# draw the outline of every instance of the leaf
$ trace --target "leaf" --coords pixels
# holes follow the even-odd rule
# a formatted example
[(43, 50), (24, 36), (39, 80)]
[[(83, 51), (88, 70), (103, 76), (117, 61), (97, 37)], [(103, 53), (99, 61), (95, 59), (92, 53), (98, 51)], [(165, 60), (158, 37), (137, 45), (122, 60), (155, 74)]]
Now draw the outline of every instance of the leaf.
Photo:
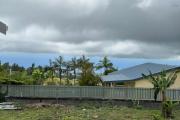
[(159, 88), (155, 88), (154, 95), (154, 100), (157, 101), (157, 97), (160, 91), (160, 89)]

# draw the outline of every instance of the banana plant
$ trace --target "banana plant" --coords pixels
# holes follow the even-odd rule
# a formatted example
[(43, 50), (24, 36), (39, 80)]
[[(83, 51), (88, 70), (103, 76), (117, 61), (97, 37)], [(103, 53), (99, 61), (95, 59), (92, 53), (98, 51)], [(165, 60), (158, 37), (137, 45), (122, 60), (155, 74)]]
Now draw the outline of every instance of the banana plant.
[(171, 73), (168, 76), (167, 73), (164, 71), (162, 71), (158, 74), (160, 75), (155, 75), (150, 72), (152, 71), (149, 71), (149, 75), (142, 74), (142, 75), (145, 79), (149, 79), (153, 85), (154, 86), (153, 90), (154, 88), (154, 98), (156, 102), (157, 98), (157, 97), (159, 93), (161, 93), (160, 96), (161, 94), (162, 108), (162, 114), (165, 119), (167, 117), (166, 113), (166, 109), (164, 105), (164, 102), (165, 104), (167, 98), (166, 97), (166, 90), (173, 85), (177, 77), (176, 71)]
[(168, 100), (169, 101), (165, 101), (163, 104), (163, 105), (166, 110), (166, 114), (167, 118), (173, 118), (174, 117), (173, 114), (173, 110), (179, 103), (179, 102)]

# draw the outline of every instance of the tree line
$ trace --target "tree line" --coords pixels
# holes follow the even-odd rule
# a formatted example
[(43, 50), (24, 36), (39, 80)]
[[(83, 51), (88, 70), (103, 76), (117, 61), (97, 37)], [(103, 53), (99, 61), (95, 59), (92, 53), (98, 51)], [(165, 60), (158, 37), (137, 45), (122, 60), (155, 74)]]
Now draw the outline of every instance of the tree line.
[[(78, 58), (74, 57), (70, 60), (68, 61), (63, 58), (63, 56), (59, 56), (56, 58), (52, 60), (50, 58), (49, 63), (49, 65), (41, 66), (40, 65), (36, 66), (34, 62), (30, 67), (26, 68), (15, 63), (11, 64), (7, 62), (2, 64), (0, 61), (0, 84), (23, 84), (44, 85), (71, 85), (92, 86), (99, 85), (101, 84), (100, 75), (106, 75), (112, 72), (117, 70), (117, 68), (115, 68), (113, 64), (106, 56), (96, 64), (92, 62), (91, 62), (89, 58), (83, 55), (84, 56), (82, 56)], [(101, 69), (102, 73), (98, 71)]]

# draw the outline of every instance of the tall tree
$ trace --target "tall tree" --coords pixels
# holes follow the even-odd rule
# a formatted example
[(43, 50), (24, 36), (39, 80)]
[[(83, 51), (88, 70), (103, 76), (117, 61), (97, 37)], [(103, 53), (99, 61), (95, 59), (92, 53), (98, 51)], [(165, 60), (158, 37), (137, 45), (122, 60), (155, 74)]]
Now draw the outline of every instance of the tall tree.
[(99, 82), (99, 77), (95, 75), (94, 68), (94, 67), (93, 63), (89, 62), (89, 59), (87, 58), (83, 55), (79, 60), (78, 58), (78, 65), (81, 72), (80, 74), (79, 83), (81, 86), (94, 86), (98, 84)]
[(74, 84), (75, 86), (76, 75), (77, 77), (76, 72), (77, 67), (78, 69), (78, 63), (76, 57), (75, 57), (71, 59), (70, 64), (71, 67), (73, 71), (73, 76)]
[(117, 71), (117, 69), (113, 67), (113, 64), (107, 57), (106, 55), (102, 60), (101, 59), (96, 67), (97, 70), (102, 69), (104, 69), (103, 74), (103, 75), (107, 75), (112, 72), (115, 71)]
[(14, 71), (21, 71), (21, 72), (25, 70), (25, 68), (18, 65), (19, 64), (13, 63), (11, 66), (11, 70)]
[(168, 76), (167, 73), (164, 71), (162, 71), (159, 75), (155, 76), (150, 72), (149, 76), (147, 76), (143, 74), (143, 77), (146, 78), (150, 79), (150, 80), (154, 87), (154, 98), (156, 102), (157, 98), (157, 97), (159, 93), (161, 93), (160, 96), (161, 94), (162, 104), (162, 114), (165, 119), (167, 116), (167, 112), (164, 104), (165, 104), (167, 99), (166, 98), (166, 91), (169, 87), (173, 85), (177, 77), (176, 72), (170, 73)]
[(66, 73), (66, 84), (69, 85), (70, 81), (69, 82), (69, 77), (70, 73), (69, 72), (71, 71), (70, 62), (65, 62), (66, 71), (65, 69)]
[(82, 70), (86, 70), (82, 68), (85, 68), (85, 65), (90, 63), (89, 60), (89, 58), (86, 58), (84, 54), (82, 57), (77, 60), (77, 65), (81, 72), (81, 73), (85, 73), (86, 72)]
[(62, 75), (63, 71), (62, 68), (64, 65), (64, 61), (62, 56), (59, 56), (59, 57), (55, 59), (55, 63), (58, 69), (58, 71), (60, 82), (60, 86), (62, 83)]
[(49, 61), (50, 71), (49, 69), (50, 75), (49, 75), (51, 78), (53, 82), (54, 79), (54, 70), (55, 70), (53, 62), (50, 58)]
[(27, 73), (28, 75), (32, 75), (33, 72), (35, 68), (35, 63), (32, 63), (30, 68), (29, 66), (27, 69)]
[(32, 73), (33, 72), (35, 68), (35, 63), (32, 63), (31, 68)]
[(77, 60), (78, 67), (82, 67), (83, 64), (88, 63), (90, 59), (88, 57), (87, 59), (85, 55), (81, 55), (83, 56)]

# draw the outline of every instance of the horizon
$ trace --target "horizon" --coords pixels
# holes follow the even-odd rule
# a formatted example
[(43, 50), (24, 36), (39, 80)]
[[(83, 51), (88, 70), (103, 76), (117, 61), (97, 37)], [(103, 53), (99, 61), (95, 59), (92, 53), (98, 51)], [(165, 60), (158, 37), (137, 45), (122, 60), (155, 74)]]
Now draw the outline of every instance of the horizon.
[[(26, 68), (30, 67), (32, 63), (35, 63), (36, 66), (40, 65), (43, 66), (49, 65), (49, 59), (53, 60), (59, 56), (58, 54), (51, 54), (43, 53), (39, 54), (29, 53), (10, 53), (5, 52), (0, 54), (0, 59), (1, 63), (9, 62), (10, 64), (17, 63), (17, 64)], [(122, 69), (130, 67), (141, 64), (146, 63), (156, 63), (160, 64), (173, 65), (180, 66), (180, 62), (179, 60), (171, 59), (152, 59), (134, 58), (123, 58), (111, 57), (107, 56), (111, 61), (114, 65), (115, 68), (116, 66), (119, 70)], [(96, 56), (85, 56), (91, 59), (90, 60), (90, 61), (96, 64), (104, 57)], [(64, 57), (65, 61), (67, 61), (71, 60), (72, 57), (76, 57), (78, 58), (82, 56), (65, 56), (61, 55)]]

